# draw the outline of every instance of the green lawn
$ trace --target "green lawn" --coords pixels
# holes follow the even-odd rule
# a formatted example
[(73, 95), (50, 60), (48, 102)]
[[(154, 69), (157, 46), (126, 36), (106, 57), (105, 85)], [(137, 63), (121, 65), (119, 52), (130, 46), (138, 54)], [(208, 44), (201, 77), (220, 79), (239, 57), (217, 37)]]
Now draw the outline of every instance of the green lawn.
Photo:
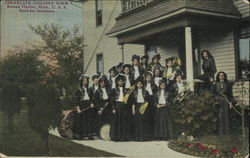
[(92, 148), (77, 144), (73, 142), (51, 135), (49, 137), (49, 146), (50, 150), (49, 155), (45, 154), (45, 150), (43, 142), (38, 133), (33, 132), (29, 127), (27, 121), (28, 121), (27, 116), (27, 112), (22, 112), (14, 117), (14, 132), (11, 136), (7, 127), (7, 123), (6, 116), (2, 113), (0, 113), (0, 152), (6, 155), (11, 156), (50, 156), (85, 157), (85, 156), (90, 157), (109, 157), (120, 156), (114, 154)]

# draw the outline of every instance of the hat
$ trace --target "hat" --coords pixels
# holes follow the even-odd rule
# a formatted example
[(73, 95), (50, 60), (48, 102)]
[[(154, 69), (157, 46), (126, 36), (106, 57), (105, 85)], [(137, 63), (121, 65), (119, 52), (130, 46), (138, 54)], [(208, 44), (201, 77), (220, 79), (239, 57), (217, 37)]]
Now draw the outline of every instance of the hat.
[(181, 70), (177, 70), (175, 74), (175, 79), (177, 76), (181, 76), (183, 79), (184, 75), (183, 72)]
[(120, 80), (125, 81), (126, 79), (124, 75), (120, 74), (116, 77), (115, 82), (118, 82)]
[(89, 76), (85, 74), (86, 75), (82, 74), (79, 78), (79, 80), (82, 80), (87, 79), (88, 81), (89, 77)]
[(132, 61), (136, 59), (139, 60), (140, 60), (140, 56), (136, 55), (133, 55), (132, 57)]
[(145, 77), (150, 76), (152, 76), (153, 78), (154, 75), (152, 71), (148, 71), (145, 73)]
[(148, 60), (149, 56), (146, 54), (147, 55), (143, 55), (141, 58), (141, 60), (144, 59)]
[(104, 82), (108, 81), (107, 76), (105, 75), (101, 76), (100, 75), (99, 82), (99, 83), (103, 81), (106, 81)]
[(111, 71), (117, 72), (116, 69), (116, 67), (114, 66), (109, 69), (109, 73), (111, 73)]
[(119, 62), (117, 66), (116, 64), (116, 68), (122, 68), (122, 67), (124, 63), (123, 62)]
[(166, 63), (170, 61), (173, 61), (174, 57), (168, 57), (170, 58), (166, 58), (165, 61)]
[(164, 77), (163, 79), (159, 81), (159, 86), (164, 83), (166, 85), (167, 85), (167, 81)]
[(152, 57), (152, 60), (156, 59), (160, 60), (161, 57), (160, 54), (156, 54), (156, 55)]
[(102, 76), (98, 74), (94, 74), (96, 75), (93, 75), (91, 79), (92, 79), (92, 81), (96, 79), (98, 79)]
[(142, 82), (143, 83), (144, 81), (143, 77), (139, 76), (141, 77), (138, 77), (135, 81), (135, 83)]
[(124, 69), (127, 67), (130, 69), (132, 66), (129, 64), (125, 64), (121, 67)]

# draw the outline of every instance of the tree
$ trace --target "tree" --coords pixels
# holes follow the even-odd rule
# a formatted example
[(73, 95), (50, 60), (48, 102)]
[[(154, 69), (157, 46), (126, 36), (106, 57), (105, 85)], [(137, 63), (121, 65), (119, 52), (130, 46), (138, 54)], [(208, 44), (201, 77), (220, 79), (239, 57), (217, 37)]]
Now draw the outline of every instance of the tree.
[(79, 73), (82, 72), (83, 64), (83, 53), (82, 51), (85, 46), (84, 43), (84, 39), (82, 33), (80, 35), (79, 26), (75, 26), (72, 30), (67, 30), (61, 29), (63, 28), (56, 24), (47, 25), (49, 24), (43, 24), (45, 25), (29, 26), (32, 31), (39, 36), (40, 36), (44, 44), (40, 46), (36, 46), (36, 48), (41, 54), (43, 56), (49, 60), (53, 63), (52, 68), (53, 66), (53, 75), (52, 82), (57, 83), (61, 90), (65, 89), (65, 96), (64, 101), (66, 105), (73, 105), (73, 96), (75, 89), (78, 85), (78, 81)]
[(59, 124), (61, 120), (61, 110), (59, 94), (58, 90), (55, 86), (54, 84), (50, 84), (46, 83), (44, 84), (40, 84), (34, 85), (28, 94), (28, 101), (27, 103), (29, 107), (29, 111), (28, 115), (29, 119), (29, 124), (31, 128), (40, 134), (43, 141), (44, 141), (45, 147), (47, 154), (49, 151), (49, 129), (52, 128), (58, 127)]
[(48, 69), (44, 66), (42, 61), (38, 60), (37, 55), (35, 51), (27, 50), (19, 50), (13, 55), (5, 57), (1, 63), (1, 69), (0, 74), (1, 78), (0, 82), (1, 96), (1, 100), (0, 109), (8, 115), (9, 129), (12, 134), (13, 130), (13, 120), (15, 114), (20, 112), (21, 106), (21, 97), (25, 96), (29, 86), (41, 82), (44, 78), (45, 74), (46, 74)]

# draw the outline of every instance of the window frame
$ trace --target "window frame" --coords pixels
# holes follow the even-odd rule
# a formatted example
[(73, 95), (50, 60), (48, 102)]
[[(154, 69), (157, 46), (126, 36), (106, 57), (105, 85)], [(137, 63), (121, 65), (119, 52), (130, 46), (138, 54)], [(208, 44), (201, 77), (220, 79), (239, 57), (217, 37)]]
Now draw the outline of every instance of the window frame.
[[(97, 53), (96, 56), (96, 73), (99, 74), (104, 74), (104, 58), (103, 53)], [(99, 67), (100, 66), (99, 63), (100, 60), (98, 60), (101, 55), (102, 63), (102, 69), (100, 72)]]

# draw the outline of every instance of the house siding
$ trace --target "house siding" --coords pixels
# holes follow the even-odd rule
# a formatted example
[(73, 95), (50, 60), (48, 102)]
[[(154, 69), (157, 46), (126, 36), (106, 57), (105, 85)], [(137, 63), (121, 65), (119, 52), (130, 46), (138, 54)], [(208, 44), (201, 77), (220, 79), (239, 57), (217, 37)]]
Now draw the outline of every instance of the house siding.
[(250, 7), (249, 3), (245, 2), (247, 0), (243, 1), (245, 0), (234, 0), (234, 4), (240, 13), (242, 14), (242, 18), (245, 18), (250, 16)]
[(228, 75), (228, 79), (230, 80), (234, 80), (236, 79), (235, 64), (235, 47), (234, 34), (231, 30), (230, 32), (225, 32), (209, 33), (205, 35), (203, 33), (203, 37), (200, 37), (200, 46), (201, 50), (204, 49), (206, 49), (210, 51), (214, 57), (217, 68), (217, 72), (222, 71), (226, 72)]
[[(103, 20), (103, 24), (96, 27), (95, 6), (95, 1), (86, 1), (83, 6), (84, 12), (83, 19), (84, 17), (84, 28), (85, 44), (87, 45), (84, 50), (84, 66), (86, 71), (85, 74), (92, 75), (96, 73), (96, 55), (102, 53), (104, 62), (104, 74), (108, 74), (109, 69), (113, 66), (117, 65), (118, 63), (122, 61), (122, 49), (121, 45), (118, 45), (116, 38), (106, 36), (106, 33), (113, 27), (115, 23), (115, 19), (121, 12), (121, 5), (120, 1), (113, 0), (107, 1), (103, 1), (103, 14), (102, 12)], [(128, 44), (124, 44), (124, 57), (125, 63), (131, 63), (131, 55), (136, 54), (140, 55), (144, 54), (144, 45)], [(96, 46), (98, 48), (95, 50)]]

